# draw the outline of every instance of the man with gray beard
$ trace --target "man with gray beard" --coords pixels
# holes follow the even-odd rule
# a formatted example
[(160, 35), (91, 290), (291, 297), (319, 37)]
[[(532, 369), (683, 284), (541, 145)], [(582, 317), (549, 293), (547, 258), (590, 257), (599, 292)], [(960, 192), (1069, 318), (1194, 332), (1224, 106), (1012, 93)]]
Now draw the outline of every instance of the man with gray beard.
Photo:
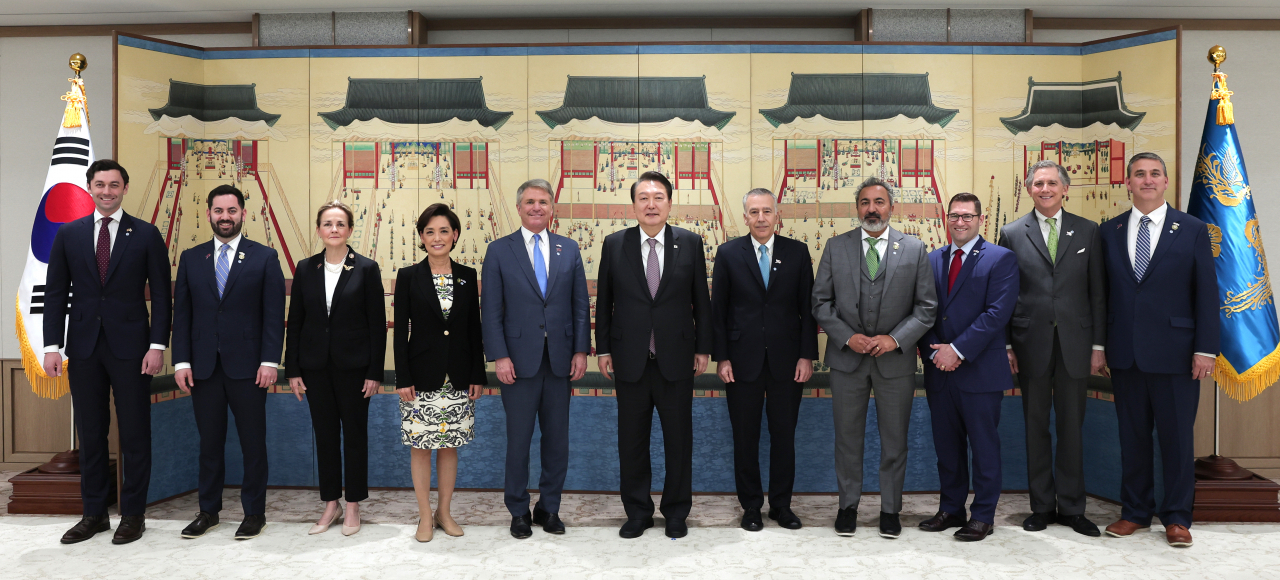
[(881, 444), (880, 486), (882, 503), (878, 531), (883, 538), (897, 538), (901, 532), (899, 517), (907, 454), (907, 434), (914, 395), (916, 363), (915, 343), (935, 323), (937, 295), (925, 244), (888, 226), (893, 210), (893, 193), (888, 183), (872, 176), (859, 185), (856, 204), (862, 227), (832, 238), (822, 254), (813, 288), (813, 314), (827, 336), (825, 363), (832, 368), (830, 376), (835, 428), (835, 463), (840, 500), (835, 526), (838, 536), (854, 536), (863, 479), (864, 437), (870, 394), (874, 389)]

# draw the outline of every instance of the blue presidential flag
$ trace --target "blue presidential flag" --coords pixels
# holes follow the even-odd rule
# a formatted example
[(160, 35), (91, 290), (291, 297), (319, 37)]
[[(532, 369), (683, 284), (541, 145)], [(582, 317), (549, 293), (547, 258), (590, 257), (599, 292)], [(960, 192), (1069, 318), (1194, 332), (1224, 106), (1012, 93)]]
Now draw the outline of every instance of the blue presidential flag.
[(1220, 289), (1221, 347), (1214, 374), (1220, 388), (1230, 397), (1239, 401), (1249, 400), (1280, 378), (1280, 331), (1260, 228), (1236, 127), (1225, 74), (1215, 70), (1214, 83), (1190, 192), (1189, 213), (1206, 222), (1208, 226)]

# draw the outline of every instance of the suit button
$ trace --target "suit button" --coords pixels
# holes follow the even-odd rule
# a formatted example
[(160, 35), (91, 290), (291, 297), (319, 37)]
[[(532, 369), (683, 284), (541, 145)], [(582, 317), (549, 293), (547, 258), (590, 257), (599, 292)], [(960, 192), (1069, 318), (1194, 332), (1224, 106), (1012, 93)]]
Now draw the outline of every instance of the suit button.
[(448, 336), (450, 331), (446, 330), (442, 333), (446, 336)]
[(944, 316), (943, 319), (944, 321), (948, 319), (948, 317)]
[(539, 329), (544, 329), (544, 325), (540, 324), (539, 327)]

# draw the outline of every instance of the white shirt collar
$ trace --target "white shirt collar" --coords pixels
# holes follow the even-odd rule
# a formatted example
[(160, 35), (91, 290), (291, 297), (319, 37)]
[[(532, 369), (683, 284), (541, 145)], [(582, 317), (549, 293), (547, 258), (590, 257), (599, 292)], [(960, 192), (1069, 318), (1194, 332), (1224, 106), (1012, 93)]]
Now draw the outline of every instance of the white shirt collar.
[[(1157, 230), (1161, 229), (1165, 220), (1169, 205), (1166, 203), (1161, 204), (1158, 208), (1145, 215), (1151, 219), (1151, 227)], [(1142, 213), (1135, 208), (1131, 211), (1130, 224), (1133, 227), (1137, 227), (1141, 222)]]
[(94, 222), (97, 223), (101, 221), (104, 217), (108, 217), (112, 218), (113, 222), (118, 223), (124, 213), (123, 208), (119, 207), (114, 213), (109, 216), (105, 216), (101, 214), (99, 210), (95, 209), (94, 212)]
[(1055, 224), (1061, 227), (1062, 221), (1063, 208), (1060, 208), (1053, 216), (1045, 216), (1040, 213), (1038, 209), (1033, 209), (1033, 213), (1034, 213), (1038, 222), (1042, 224), (1048, 219), (1052, 218), (1056, 219)]
[(637, 226), (640, 232), (643, 245), (647, 247), (647, 239), (656, 239), (659, 245), (663, 245), (664, 243), (667, 227), (664, 223), (663, 227), (656, 236), (651, 237), (641, 228)]
[(238, 249), (238, 245), (242, 238), (243, 234), (237, 234), (237, 236), (225, 244), (215, 237), (214, 240), (215, 246), (214, 250), (216, 255), (220, 251), (223, 245), (229, 246), (232, 254), (236, 253)]
[(521, 225), (521, 232), (526, 245), (531, 245), (533, 236), (537, 235), (541, 235), (541, 243), (545, 243), (549, 242), (549, 235), (545, 228), (542, 232), (535, 233)]
[(891, 228), (887, 227), (886, 228), (879, 237), (872, 236), (863, 228), (858, 228), (861, 233), (862, 240), (880, 240), (887, 241), (888, 239)]
[[(982, 236), (978, 235), (962, 246), (958, 248), (962, 250), (964, 255), (967, 256), (971, 253), (978, 240), (982, 238)], [(953, 243), (949, 253), (954, 255), (956, 247)]]
[(776, 234), (771, 234), (770, 238), (763, 244), (762, 244), (752, 236), (748, 235), (751, 240), (753, 247), (754, 254), (759, 257), (761, 246), (765, 246), (768, 250), (770, 256), (773, 256), (774, 241), (776, 237)]

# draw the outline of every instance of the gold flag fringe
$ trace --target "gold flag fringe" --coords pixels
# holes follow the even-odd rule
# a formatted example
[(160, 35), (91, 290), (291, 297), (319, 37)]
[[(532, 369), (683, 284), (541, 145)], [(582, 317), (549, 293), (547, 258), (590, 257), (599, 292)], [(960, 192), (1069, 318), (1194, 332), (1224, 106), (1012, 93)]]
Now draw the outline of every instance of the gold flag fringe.
[(1213, 75), (1215, 85), (1211, 92), (1211, 100), (1218, 100), (1219, 102), (1216, 114), (1216, 125), (1234, 125), (1233, 105), (1229, 99), (1234, 93), (1228, 89), (1226, 82), (1227, 73), (1215, 72)]
[(29, 341), (24, 325), (20, 303), (15, 298), (16, 308), (16, 333), (20, 346), (21, 358), (25, 374), (32, 386), (33, 392), (40, 397), (51, 399), (58, 399), (69, 393), (69, 385), (67, 371), (69, 361), (63, 361), (62, 375), (58, 377), (50, 377), (43, 371), (43, 361), (38, 358)]
[(1230, 398), (1239, 402), (1246, 402), (1259, 395), (1269, 386), (1280, 380), (1280, 345), (1263, 358), (1242, 374), (1238, 373), (1227, 359), (1221, 355), (1217, 357), (1215, 369), (1212, 374), (1220, 389)]

